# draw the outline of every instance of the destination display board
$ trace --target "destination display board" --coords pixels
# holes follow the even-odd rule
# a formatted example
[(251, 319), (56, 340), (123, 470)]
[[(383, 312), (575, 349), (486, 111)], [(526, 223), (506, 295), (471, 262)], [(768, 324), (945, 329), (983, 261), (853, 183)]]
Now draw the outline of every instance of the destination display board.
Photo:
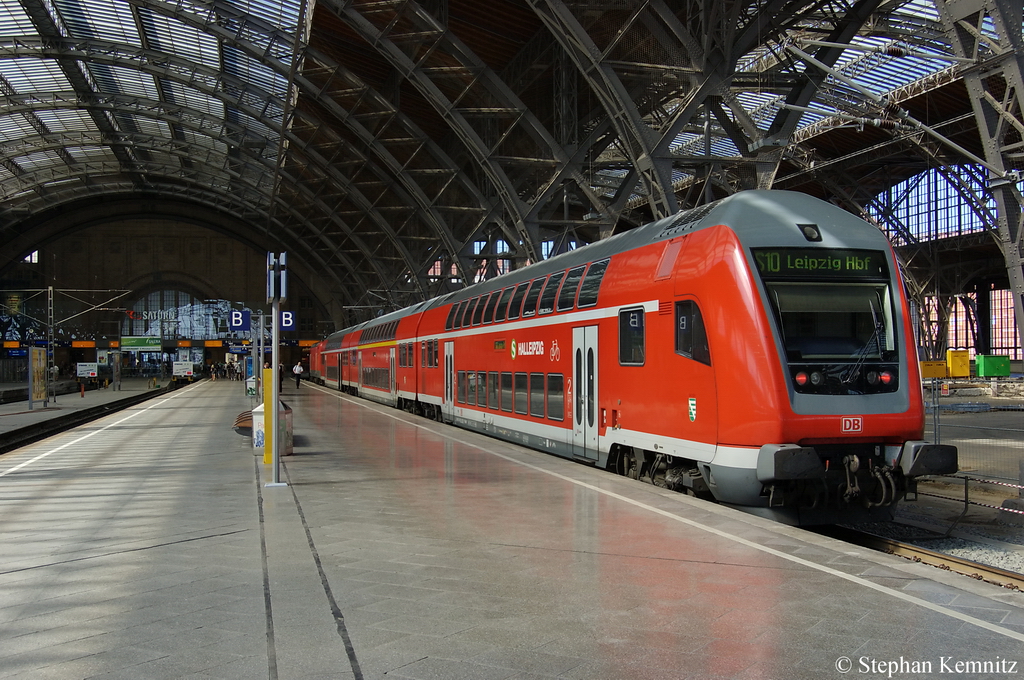
[(817, 280), (888, 279), (888, 267), (884, 252), (878, 251), (847, 249), (812, 248), (753, 248), (752, 252), (759, 274), (766, 279), (813, 279)]

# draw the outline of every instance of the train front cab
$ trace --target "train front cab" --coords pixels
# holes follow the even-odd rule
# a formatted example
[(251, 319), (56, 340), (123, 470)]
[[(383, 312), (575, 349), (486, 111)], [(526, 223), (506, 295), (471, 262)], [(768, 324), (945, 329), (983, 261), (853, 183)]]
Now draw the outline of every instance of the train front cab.
[[(951, 473), (957, 470), (956, 447), (923, 442), (923, 403), (909, 316), (895, 260), (880, 234), (851, 229), (840, 237), (812, 224), (794, 225), (806, 242), (791, 239), (780, 246), (757, 246), (747, 249), (750, 293), (760, 298), (762, 336), (770, 341), (765, 373), (781, 368), (773, 399), (767, 391), (759, 393), (780, 415), (765, 431), (769, 434), (751, 458), (739, 465), (732, 464), (721, 443), (713, 463), (706, 467), (709, 484), (720, 501), (741, 505), (746, 510), (796, 525), (891, 518), (896, 504), (922, 475)], [(735, 410), (723, 413), (720, 440), (742, 441), (736, 435), (744, 429)], [(747, 402), (756, 415), (756, 405)]]

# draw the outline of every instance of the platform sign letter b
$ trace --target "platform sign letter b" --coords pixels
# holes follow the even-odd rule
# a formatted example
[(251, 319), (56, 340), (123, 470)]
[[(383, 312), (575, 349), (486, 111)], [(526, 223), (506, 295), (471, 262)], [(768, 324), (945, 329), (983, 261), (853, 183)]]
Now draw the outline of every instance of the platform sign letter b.
[(250, 330), (250, 324), (251, 312), (247, 310), (233, 310), (230, 312), (229, 323), (229, 329), (233, 331), (246, 331)]
[(280, 316), (280, 326), (281, 330), (291, 331), (295, 329), (295, 320), (294, 313), (289, 311), (281, 311)]

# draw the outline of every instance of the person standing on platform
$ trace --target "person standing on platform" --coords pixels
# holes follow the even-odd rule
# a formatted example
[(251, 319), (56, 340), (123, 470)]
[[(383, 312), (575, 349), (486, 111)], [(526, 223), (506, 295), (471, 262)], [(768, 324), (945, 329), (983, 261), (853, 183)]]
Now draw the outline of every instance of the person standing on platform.
[(296, 388), (300, 388), (300, 382), (301, 376), (304, 370), (301, 364), (301, 360), (296, 363), (292, 370), (294, 375), (296, 383)]
[(279, 393), (283, 392), (283, 383), (285, 375), (284, 370), (283, 363), (279, 363), (278, 372), (279, 370)]

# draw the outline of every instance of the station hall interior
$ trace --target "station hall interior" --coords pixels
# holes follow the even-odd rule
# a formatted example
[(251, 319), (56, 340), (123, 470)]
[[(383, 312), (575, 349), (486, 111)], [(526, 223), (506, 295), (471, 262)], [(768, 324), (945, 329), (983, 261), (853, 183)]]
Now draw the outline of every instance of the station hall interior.
[[(525, 680), (919, 678), (954, 666), (1001, 676), (1024, 668), (1024, 596), (1015, 590), (801, 530), (804, 517), (829, 525), (851, 507), (873, 518), (905, 509), (919, 479), (974, 473), (1021, 492), (1008, 509), (1024, 517), (1024, 377), (1024, 6), (1017, 0), (0, 0), (0, 656), (0, 680), (485, 678)], [(751, 356), (711, 363), (696, 296), (608, 303), (642, 274), (600, 278), (626, 245), (699, 224), (703, 215), (784, 206), (733, 231), (754, 242), (812, 202), (824, 221), (785, 225), (788, 253), (808, 254), (825, 236), (874, 274), (836, 276), (871, 300), (852, 322), (841, 394), (813, 384), (825, 371), (791, 369), (781, 333), (717, 333), (718, 347), (767, 346), (763, 372)], [(585, 291), (535, 317), (563, 342), (493, 334), (529, 323), (492, 307), (563, 279)], [(280, 416), (258, 416), (257, 377), (271, 385), (272, 306), (267, 266), (286, 257), (288, 287), (278, 345)], [(978, 409), (941, 416), (938, 382), (918, 384), (918, 361), (934, 364), (955, 384), (943, 404), (978, 398)], [(751, 442), (721, 435), (815, 421), (815, 437)], [(677, 402), (649, 396), (674, 387), (657, 363), (686, 359), (691, 380)], [(781, 323), (760, 300), (727, 316), (748, 331)], [(644, 363), (643, 318), (673, 331), (651, 337), (650, 385), (620, 377)], [(795, 281), (757, 271), (751, 254), (742, 263), (750, 290), (783, 290)], [(44, 357), (46, 409), (32, 409), (33, 358)], [(431, 338), (395, 335), (400, 320), (434, 323)], [(45, 432), (45, 421), (89, 412), (87, 425)], [(470, 352), (451, 358), (456, 337), (482, 342)], [(716, 225), (687, 234), (721, 246)], [(364, 364), (358, 343), (389, 348)], [(427, 373), (433, 382), (409, 389), (398, 379)], [(33, 432), (16, 450), (3, 439), (15, 430)], [(307, 380), (284, 380), (292, 364), (305, 365)], [(880, 369), (863, 369), (872, 342)], [(691, 438), (655, 430), (691, 427)]]
[(1021, 176), (1024, 160), (1021, 7), (1013, 0), (948, 1), (712, 2), (410, 1), (160, 2), (16, 0), (2, 4), (0, 138), (0, 282), (4, 372), (16, 374), (29, 346), (49, 346), (58, 371), (121, 350), (124, 366), (144, 371), (174, 359), (217, 365), (245, 353), (251, 334), (230, 328), (231, 311), (269, 313), (265, 292), (265, 254), (287, 252), (295, 328), (281, 334), (288, 363), (334, 331), (747, 189), (780, 189), (812, 194), (878, 225), (895, 247), (915, 313), (921, 359), (942, 359), (948, 349), (1022, 360)]

